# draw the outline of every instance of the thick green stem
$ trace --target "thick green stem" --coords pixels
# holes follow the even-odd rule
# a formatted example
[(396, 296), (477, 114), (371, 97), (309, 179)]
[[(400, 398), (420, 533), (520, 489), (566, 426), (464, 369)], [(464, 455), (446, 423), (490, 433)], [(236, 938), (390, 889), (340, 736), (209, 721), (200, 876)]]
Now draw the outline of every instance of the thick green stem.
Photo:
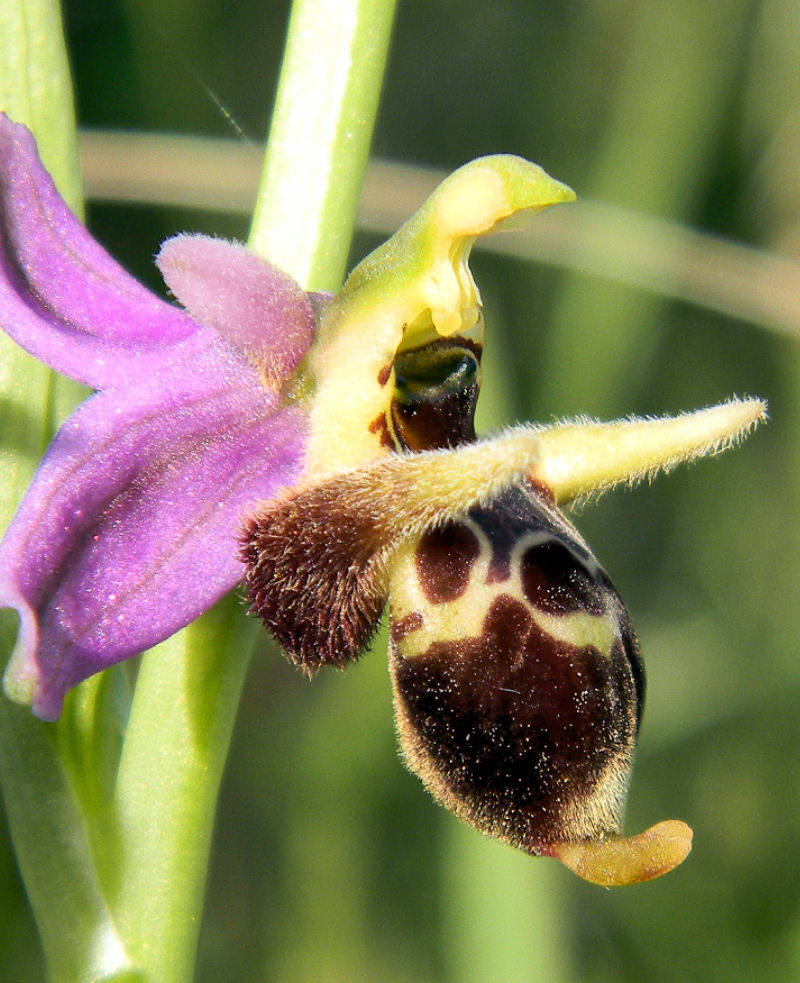
[(121, 933), (135, 962), (146, 970), (147, 979), (162, 983), (191, 980), (200, 921), (216, 801), (248, 659), (247, 626), (235, 601), (229, 598), (188, 628), (156, 648), (143, 659), (124, 742), (114, 803), (120, 838), (112, 904), (116, 912)]

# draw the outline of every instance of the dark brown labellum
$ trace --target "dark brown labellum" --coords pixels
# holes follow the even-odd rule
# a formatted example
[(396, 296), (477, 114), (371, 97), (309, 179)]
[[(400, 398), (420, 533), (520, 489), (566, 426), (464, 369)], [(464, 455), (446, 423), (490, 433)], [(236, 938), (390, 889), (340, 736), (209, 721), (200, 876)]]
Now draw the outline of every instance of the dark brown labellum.
[(464, 519), (422, 536), (392, 572), (392, 671), (401, 739), (407, 762), (439, 800), (478, 828), (536, 854), (544, 843), (596, 838), (618, 830), (644, 692), (644, 675), (639, 651), (627, 613), (606, 575), (564, 516), (532, 485), (504, 493), (490, 508), (472, 509)]
[(450, 453), (454, 483), (459, 485), (460, 446), (474, 442), (473, 416), (479, 385), (479, 346), (457, 337), (397, 355), (386, 382), (392, 381), (390, 410), (378, 422), (395, 451), (366, 466), (296, 490), (264, 504), (249, 522), (242, 541), (249, 601), (292, 659), (310, 673), (322, 664), (343, 665), (360, 654), (374, 631), (388, 596), (391, 608), (391, 664), (399, 732), (406, 761), (439, 800), (476, 827), (532, 853), (558, 853), (551, 845), (601, 839), (618, 831), (644, 696), (644, 673), (636, 639), (625, 608), (603, 569), (545, 489), (523, 480), (481, 507), (465, 507), (456, 519), (428, 505), (438, 485), (423, 493), (424, 509), (411, 506), (412, 492), (431, 470), (421, 450)]

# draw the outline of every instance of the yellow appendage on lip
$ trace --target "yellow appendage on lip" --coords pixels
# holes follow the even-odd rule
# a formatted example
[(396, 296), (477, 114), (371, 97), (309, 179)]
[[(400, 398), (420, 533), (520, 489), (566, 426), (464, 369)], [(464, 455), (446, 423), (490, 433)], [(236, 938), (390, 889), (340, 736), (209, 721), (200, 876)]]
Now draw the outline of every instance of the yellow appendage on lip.
[(553, 844), (546, 853), (554, 857), (583, 879), (602, 886), (623, 886), (648, 881), (669, 872), (685, 860), (692, 848), (692, 829), (680, 820), (665, 820), (637, 835), (629, 837), (609, 837), (599, 840), (576, 843)]

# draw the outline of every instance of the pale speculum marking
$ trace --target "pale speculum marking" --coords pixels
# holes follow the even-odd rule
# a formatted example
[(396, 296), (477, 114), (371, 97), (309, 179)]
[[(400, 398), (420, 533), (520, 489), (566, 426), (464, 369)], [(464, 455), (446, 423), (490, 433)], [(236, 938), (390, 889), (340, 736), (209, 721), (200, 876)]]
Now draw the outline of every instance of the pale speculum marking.
[(502, 598), (520, 603), (535, 626), (558, 642), (580, 647), (591, 644), (607, 658), (619, 636), (615, 607), (607, 603), (608, 584), (597, 562), (579, 555), (562, 535), (547, 526), (506, 517), (501, 510), (475, 509), (468, 517), (428, 532), (400, 552), (392, 576), (392, 618), (401, 621), (413, 613), (416, 627), (404, 632), (398, 651), (407, 659), (424, 654), (432, 644), (481, 639), (490, 610)]

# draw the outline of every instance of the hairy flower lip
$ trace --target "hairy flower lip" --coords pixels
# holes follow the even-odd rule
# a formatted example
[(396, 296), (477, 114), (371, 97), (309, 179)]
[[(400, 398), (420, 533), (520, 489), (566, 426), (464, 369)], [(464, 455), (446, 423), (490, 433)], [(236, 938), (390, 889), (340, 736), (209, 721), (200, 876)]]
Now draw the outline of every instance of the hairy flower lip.
[[(303, 401), (283, 404), (284, 376), (301, 363), (311, 343), (315, 316), (313, 301), (290, 278), (236, 244), (181, 236), (168, 245), (173, 292), (206, 320), (173, 306), (143, 288), (109, 257), (67, 208), (38, 158), (35, 143), (25, 128), (0, 115), (0, 320), (14, 340), (53, 368), (99, 389), (61, 426), (0, 546), (0, 605), (19, 611), (19, 638), (5, 675), (5, 690), (47, 720), (58, 717), (64, 693), (82, 679), (159, 642), (195, 618), (242, 578), (235, 543), (244, 514), (258, 501), (295, 482), (302, 467), (307, 436), (307, 409)], [(278, 352), (270, 364), (258, 365), (252, 347)], [(236, 325), (217, 314), (228, 305), (236, 314)]]

